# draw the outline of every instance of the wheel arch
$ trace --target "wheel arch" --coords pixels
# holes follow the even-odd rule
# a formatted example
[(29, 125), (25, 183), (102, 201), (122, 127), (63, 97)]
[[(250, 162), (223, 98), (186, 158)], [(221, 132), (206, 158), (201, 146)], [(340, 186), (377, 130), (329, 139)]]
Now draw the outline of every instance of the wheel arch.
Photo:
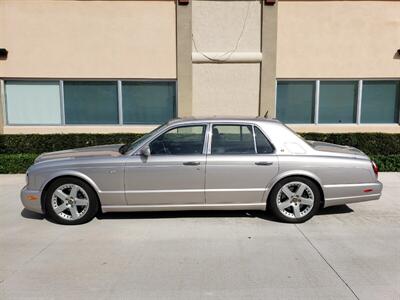
[(280, 174), (271, 181), (268, 185), (266, 191), (266, 195), (264, 196), (266, 205), (268, 208), (268, 202), (270, 199), (271, 192), (275, 185), (279, 183), (281, 180), (286, 179), (292, 177), (303, 177), (310, 180), (315, 183), (319, 190), (321, 197), (321, 203), (320, 208), (323, 208), (325, 203), (325, 199), (324, 192), (322, 188), (322, 183), (320, 179), (314, 174), (310, 172), (302, 171), (289, 171), (291, 172), (287, 172)]
[(99, 196), (99, 191), (98, 187), (91, 178), (81, 173), (77, 172), (65, 172), (67, 173), (62, 173), (56, 174), (51, 178), (46, 181), (43, 185), (41, 189), (41, 204), (42, 210), (45, 214), (46, 213), (45, 208), (45, 201), (47, 192), (52, 183), (57, 180), (63, 178), (71, 178), (78, 179), (84, 182), (90, 186), (93, 190), (96, 196), (96, 198), (99, 204), (100, 209), (101, 208), (101, 204)]

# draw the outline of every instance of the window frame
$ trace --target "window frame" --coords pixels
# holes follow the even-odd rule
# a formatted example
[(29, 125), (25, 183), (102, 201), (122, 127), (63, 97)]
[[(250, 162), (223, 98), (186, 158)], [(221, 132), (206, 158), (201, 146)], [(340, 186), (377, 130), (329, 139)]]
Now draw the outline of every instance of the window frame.
[[(15, 127), (24, 126), (60, 126), (64, 125), (64, 110), (63, 103), (61, 99), (63, 96), (61, 92), (60, 80), (48, 78), (48, 79), (22, 78), (24, 79), (14, 78), (3, 78), (2, 81), (3, 81), (2, 90), (0, 93), (4, 95), (4, 99), (2, 107), (4, 115), (3, 122), (4, 126), (11, 126)], [(33, 82), (38, 83), (36, 82), (41, 82), (46, 83), (51, 82), (58, 83), (59, 89), (60, 121), (59, 123), (50, 123), (46, 124), (42, 123), (13, 123), (9, 121), (8, 103), (7, 90), (6, 86), (8, 81), (17, 81), (22, 83)]]
[(276, 115), (277, 115), (278, 97), (277, 98), (278, 90), (278, 86), (279, 82), (308, 82), (313, 84), (314, 93), (312, 101), (312, 122), (306, 123), (288, 123), (286, 124), (300, 125), (304, 125), (317, 124), (318, 122), (319, 99), (319, 92), (320, 82), (319, 80), (307, 79), (289, 79), (285, 80), (277, 79), (276, 82), (275, 106)]
[[(177, 79), (172, 78), (136, 79), (126, 79), (104, 78), (61, 78), (63, 79), (55, 78), (26, 78), (4, 77), (0, 79), (3, 82), (0, 93), (4, 94), (4, 100), (2, 104), (2, 108), (4, 113), (3, 124), (6, 126), (11, 126), (15, 127), (22, 126), (54, 126), (61, 127), (59, 126), (78, 127), (103, 126), (112, 126), (110, 127), (123, 126), (131, 127), (136, 126), (157, 126), (161, 123), (139, 123), (123, 124), (123, 107), (122, 82), (170, 82), (175, 84), (175, 97), (173, 105), (173, 110), (174, 114), (172, 118), (177, 118), (178, 92), (178, 84)], [(75, 124), (65, 124), (64, 83), (65, 81), (78, 81), (82, 82), (89, 81), (97, 81), (95, 82), (109, 81), (116, 82), (117, 86), (117, 102), (118, 122), (113, 124), (93, 124), (89, 123)], [(8, 121), (7, 99), (6, 90), (6, 81), (35, 82), (48, 82), (50, 81), (57, 82), (59, 86), (61, 123), (46, 124), (38, 123), (40, 124), (23, 123), (15, 124)]]
[(206, 155), (207, 153), (207, 148), (209, 137), (209, 132), (210, 124), (206, 122), (199, 122), (199, 123), (177, 124), (173, 124), (175, 125), (168, 126), (163, 130), (157, 133), (146, 141), (145, 141), (143, 145), (141, 146), (135, 151), (128, 156), (140, 156), (142, 151), (145, 147), (149, 147), (152, 142), (162, 135), (170, 131), (178, 128), (189, 127), (204, 126), (205, 128), (204, 132), (203, 147), (202, 152), (198, 154), (151, 154), (151, 156), (179, 156), (202, 155)]
[[(224, 155), (233, 156), (238, 156), (245, 155), (243, 156), (262, 155), (275, 155), (276, 151), (276, 147), (274, 145), (262, 129), (254, 123), (226, 122), (213, 122), (209, 124), (207, 155), (215, 155), (220, 156)], [(252, 137), (255, 153), (247, 153), (231, 154), (227, 153), (219, 154), (213, 154), (211, 153), (212, 141), (212, 129), (214, 125), (236, 126), (251, 126), (252, 130)], [(257, 151), (257, 147), (255, 133), (255, 128), (257, 128), (263, 135), (272, 147), (273, 151), (270, 153), (258, 153)]]
[[(313, 78), (277, 78), (275, 88), (275, 113), (276, 109), (278, 100), (277, 89), (278, 82), (313, 81), (315, 82), (314, 109), (314, 123), (291, 123), (287, 122), (286, 124), (296, 126), (307, 126), (311, 125), (332, 126), (354, 126), (358, 125), (365, 126), (378, 126), (393, 125), (400, 124), (400, 98), (398, 102), (399, 107), (397, 108), (399, 112), (399, 116), (397, 118), (397, 122), (389, 123), (365, 123), (361, 122), (362, 105), (362, 101), (363, 85), (364, 81), (396, 81), (400, 83), (400, 78), (367, 78), (363, 79), (355, 78), (323, 78), (319, 79)], [(356, 114), (354, 123), (319, 123), (320, 87), (321, 81), (357, 81), (357, 86), (356, 109), (355, 114)]]

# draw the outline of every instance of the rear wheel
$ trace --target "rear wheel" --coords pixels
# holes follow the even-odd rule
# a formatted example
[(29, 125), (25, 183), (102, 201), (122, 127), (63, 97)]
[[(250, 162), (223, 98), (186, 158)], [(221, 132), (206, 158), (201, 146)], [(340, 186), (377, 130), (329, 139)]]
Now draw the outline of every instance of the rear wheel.
[(286, 178), (277, 183), (272, 190), (268, 201), (268, 205), (275, 216), (282, 221), (290, 223), (301, 223), (311, 218), (319, 209), (321, 198), (320, 192), (316, 184), (312, 181), (306, 178), (305, 177), (292, 177)]
[(48, 218), (59, 224), (70, 225), (83, 224), (93, 219), (97, 212), (99, 207), (96, 193), (94, 191), (86, 182), (76, 178), (61, 178), (54, 181), (50, 186), (46, 194), (45, 203), (45, 211)]

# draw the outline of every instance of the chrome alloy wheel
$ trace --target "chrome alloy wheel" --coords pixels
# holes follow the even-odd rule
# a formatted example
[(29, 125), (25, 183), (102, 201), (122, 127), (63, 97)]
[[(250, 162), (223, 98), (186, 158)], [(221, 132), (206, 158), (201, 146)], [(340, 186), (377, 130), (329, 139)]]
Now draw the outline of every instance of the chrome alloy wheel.
[(87, 213), (89, 206), (89, 198), (87, 194), (83, 188), (78, 185), (74, 184), (64, 184), (56, 189), (53, 194), (51, 200), (52, 207), (55, 213), (62, 218), (69, 221), (74, 220), (80, 219)]
[(311, 188), (306, 184), (302, 182), (297, 181), (293, 181), (288, 183), (281, 187), (277, 195), (276, 200), (277, 206), (281, 213), (287, 217), (296, 219), (304, 217), (310, 213), (314, 205), (314, 194)]

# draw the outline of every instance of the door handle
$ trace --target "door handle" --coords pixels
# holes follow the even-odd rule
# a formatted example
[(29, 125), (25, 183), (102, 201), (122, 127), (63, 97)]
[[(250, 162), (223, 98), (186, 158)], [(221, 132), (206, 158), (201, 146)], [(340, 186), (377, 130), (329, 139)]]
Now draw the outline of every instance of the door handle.
[(259, 162), (255, 162), (255, 165), (266, 166), (274, 165), (273, 164), (273, 162), (261, 161)]
[(196, 166), (200, 165), (200, 162), (192, 161), (188, 161), (190, 162), (184, 162), (183, 165), (188, 166)]

